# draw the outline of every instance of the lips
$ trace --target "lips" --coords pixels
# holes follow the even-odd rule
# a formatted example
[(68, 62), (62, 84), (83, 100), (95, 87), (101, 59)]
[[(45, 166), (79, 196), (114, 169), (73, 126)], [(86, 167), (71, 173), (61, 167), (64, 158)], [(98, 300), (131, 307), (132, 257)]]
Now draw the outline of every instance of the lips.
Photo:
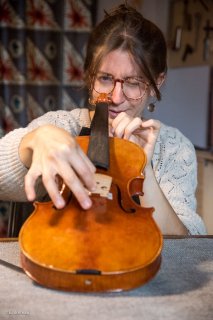
[(113, 119), (117, 117), (119, 113), (120, 114), (122, 111), (123, 113), (123, 110), (121, 111), (113, 109), (109, 109), (109, 117)]

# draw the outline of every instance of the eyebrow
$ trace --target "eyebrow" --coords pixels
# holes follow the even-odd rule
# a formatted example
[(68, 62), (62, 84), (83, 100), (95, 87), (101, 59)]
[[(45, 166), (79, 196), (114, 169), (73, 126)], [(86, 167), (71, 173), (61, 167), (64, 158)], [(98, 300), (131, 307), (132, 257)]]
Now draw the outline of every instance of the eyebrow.
[[(140, 76), (135, 75), (131, 75), (131, 76), (122, 77), (121, 79), (125, 80), (126, 79), (131, 78), (135, 78), (142, 81), (146, 81), (144, 80), (146, 79)], [(108, 72), (98, 71), (98, 74), (101, 74), (113, 77), (113, 78), (117, 78), (116, 77), (109, 73)]]

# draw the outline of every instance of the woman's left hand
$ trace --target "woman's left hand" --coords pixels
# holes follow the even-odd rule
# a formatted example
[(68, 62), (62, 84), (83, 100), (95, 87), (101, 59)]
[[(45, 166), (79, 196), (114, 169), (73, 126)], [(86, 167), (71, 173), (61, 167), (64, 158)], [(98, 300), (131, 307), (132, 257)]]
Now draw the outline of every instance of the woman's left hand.
[(160, 121), (152, 119), (148, 120), (143, 120), (138, 117), (133, 118), (128, 115), (124, 112), (122, 112), (114, 119), (109, 119), (109, 123), (110, 129), (109, 127), (110, 136), (122, 138), (133, 142), (144, 148), (147, 158), (147, 165), (151, 164), (151, 160), (153, 155), (154, 149), (160, 129), (161, 125)]

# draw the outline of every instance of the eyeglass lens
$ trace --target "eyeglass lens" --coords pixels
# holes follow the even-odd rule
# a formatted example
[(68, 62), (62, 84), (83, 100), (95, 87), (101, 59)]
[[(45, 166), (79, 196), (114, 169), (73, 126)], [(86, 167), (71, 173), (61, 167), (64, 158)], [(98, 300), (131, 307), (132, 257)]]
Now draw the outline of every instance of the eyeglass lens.
[(123, 80), (124, 79), (114, 79), (114, 77), (110, 75), (97, 74), (94, 84), (94, 90), (99, 93), (105, 93), (109, 94), (113, 91), (115, 87), (117, 82), (120, 82), (124, 95), (128, 98), (133, 99), (137, 99), (142, 97), (145, 91), (147, 86), (146, 83), (139, 80), (133, 77), (129, 77)]

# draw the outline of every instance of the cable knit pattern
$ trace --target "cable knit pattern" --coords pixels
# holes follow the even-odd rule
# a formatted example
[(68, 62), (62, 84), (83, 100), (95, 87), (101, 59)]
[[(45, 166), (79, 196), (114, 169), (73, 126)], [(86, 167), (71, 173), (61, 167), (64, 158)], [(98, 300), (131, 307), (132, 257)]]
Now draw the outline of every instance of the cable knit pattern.
[(179, 130), (162, 124), (159, 136), (155, 148), (153, 158), (153, 166), (156, 178), (164, 194), (178, 216), (183, 223), (188, 229), (190, 234), (206, 234), (205, 227), (201, 218), (196, 212), (196, 201), (195, 194), (197, 183), (197, 164), (195, 150), (192, 144)]
[(24, 189), (24, 177), (27, 173), (27, 169), (24, 166), (20, 160), (18, 152), (18, 147), (23, 136), (28, 132), (27, 128), (21, 128), (13, 131), (9, 133), (4, 137), (0, 139), (0, 200), (11, 201), (9, 200), (20, 201), (27, 201), (25, 194)]
[[(159, 136), (156, 144), (152, 161), (156, 178), (164, 194), (178, 216), (189, 231), (190, 234), (205, 234), (206, 230), (202, 220), (196, 212), (196, 206), (195, 191), (197, 183), (197, 167), (196, 156), (194, 148), (190, 141), (185, 137), (176, 129), (162, 124)], [(49, 112), (31, 122), (27, 128), (22, 128), (14, 130), (0, 140), (0, 196), (1, 200), (27, 201), (24, 190), (24, 177), (27, 170), (20, 161), (18, 154), (18, 147), (22, 138), (27, 132), (31, 131), (39, 126), (46, 124), (52, 124), (65, 129), (76, 137), (80, 131), (82, 126), (86, 127), (90, 127), (90, 117), (87, 109), (75, 109), (71, 111), (63, 111)]]

